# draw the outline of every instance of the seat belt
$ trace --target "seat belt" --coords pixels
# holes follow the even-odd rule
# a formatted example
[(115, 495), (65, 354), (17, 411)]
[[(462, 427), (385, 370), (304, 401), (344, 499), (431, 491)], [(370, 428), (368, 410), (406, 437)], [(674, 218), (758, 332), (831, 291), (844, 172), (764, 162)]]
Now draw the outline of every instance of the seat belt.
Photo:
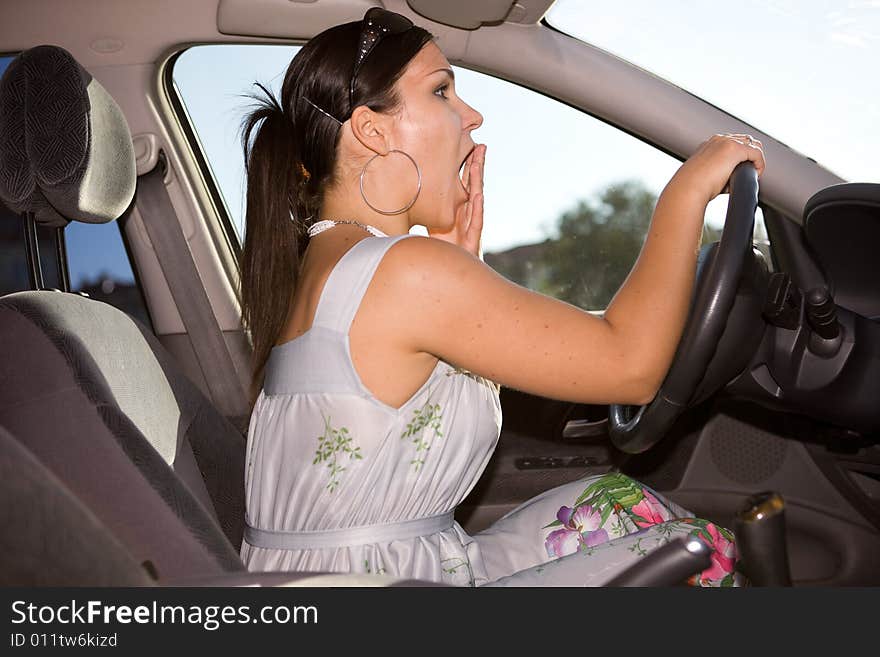
[(160, 153), (157, 165), (149, 172), (138, 177), (136, 203), (151, 242), (194, 350), (211, 397), (220, 413), (229, 419), (242, 433), (248, 413), (244, 394), (228, 348), (202, 282), (164, 182), (166, 163), (164, 153)]

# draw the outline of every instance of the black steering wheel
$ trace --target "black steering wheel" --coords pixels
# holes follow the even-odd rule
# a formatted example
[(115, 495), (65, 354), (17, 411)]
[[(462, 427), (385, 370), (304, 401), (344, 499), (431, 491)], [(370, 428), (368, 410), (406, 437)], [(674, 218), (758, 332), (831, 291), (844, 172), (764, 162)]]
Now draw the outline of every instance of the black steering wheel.
[(743, 162), (736, 166), (729, 179), (729, 202), (720, 242), (698, 269), (696, 285), (688, 318), (670, 368), (655, 398), (646, 406), (610, 405), (608, 430), (612, 443), (621, 451), (634, 454), (645, 451), (659, 442), (679, 415), (686, 409), (708, 368), (717, 348), (735, 300), (746, 257), (751, 251), (754, 221), (758, 200), (757, 171), (751, 162)]

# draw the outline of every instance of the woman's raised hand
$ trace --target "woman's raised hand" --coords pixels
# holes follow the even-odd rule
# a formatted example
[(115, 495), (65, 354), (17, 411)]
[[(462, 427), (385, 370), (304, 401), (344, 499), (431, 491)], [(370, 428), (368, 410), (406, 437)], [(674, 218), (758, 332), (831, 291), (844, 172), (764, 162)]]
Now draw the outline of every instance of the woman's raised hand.
[(462, 183), (468, 193), (468, 200), (456, 212), (454, 228), (446, 233), (429, 232), (429, 236), (456, 244), (479, 258), (481, 257), (481, 236), (483, 225), (484, 198), (483, 191), (483, 177), (486, 148), (486, 144), (478, 144), (467, 158), (462, 173)]
[(720, 194), (725, 193), (730, 176), (734, 168), (742, 161), (752, 161), (760, 179), (765, 167), (765, 163), (762, 143), (748, 135), (742, 134), (716, 134), (701, 144), (697, 150), (682, 166), (671, 181), (686, 185), (701, 195), (706, 204)]

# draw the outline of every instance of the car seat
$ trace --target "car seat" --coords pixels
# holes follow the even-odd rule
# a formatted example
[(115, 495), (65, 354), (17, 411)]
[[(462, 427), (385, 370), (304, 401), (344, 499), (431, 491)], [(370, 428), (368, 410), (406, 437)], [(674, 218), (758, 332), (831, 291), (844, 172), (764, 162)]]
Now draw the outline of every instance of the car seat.
[[(245, 570), (238, 556), (244, 521), (244, 437), (186, 377), (147, 327), (118, 309), (82, 295), (52, 290), (17, 292), (0, 297), (0, 424), (7, 429), (110, 530), (136, 561), (158, 580)], [(135, 159), (129, 130), (122, 112), (106, 91), (62, 48), (42, 45), (23, 52), (10, 64), (0, 83), (0, 197), (14, 212), (29, 213), (43, 226), (64, 226), (70, 221), (113, 222), (130, 206), (136, 187)]]

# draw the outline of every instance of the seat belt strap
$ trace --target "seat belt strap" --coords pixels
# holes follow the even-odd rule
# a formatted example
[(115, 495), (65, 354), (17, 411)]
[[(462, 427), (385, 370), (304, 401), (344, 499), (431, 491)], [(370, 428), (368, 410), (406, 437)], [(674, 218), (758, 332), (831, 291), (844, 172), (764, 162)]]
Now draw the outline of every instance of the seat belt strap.
[(247, 413), (245, 396), (226, 343), (202, 282), (164, 182), (164, 168), (161, 162), (151, 171), (138, 177), (137, 192), (137, 206), (197, 358), (211, 397), (219, 411), (240, 428)]

